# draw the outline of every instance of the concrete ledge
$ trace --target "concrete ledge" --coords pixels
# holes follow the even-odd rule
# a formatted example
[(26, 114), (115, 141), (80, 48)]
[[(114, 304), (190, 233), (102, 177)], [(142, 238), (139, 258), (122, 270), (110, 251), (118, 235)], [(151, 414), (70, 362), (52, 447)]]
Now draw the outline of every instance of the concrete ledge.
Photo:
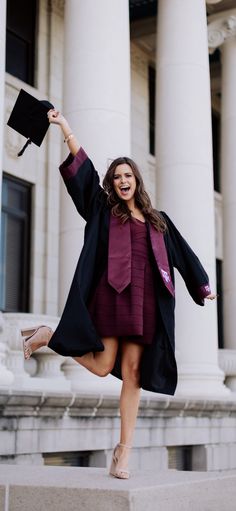
[[(51, 511), (166, 511), (226, 511), (235, 511), (236, 493), (236, 473), (210, 473), (169, 471), (152, 473), (147, 471), (133, 473), (129, 481), (123, 481), (110, 477), (105, 469), (87, 468), (22, 466), (10, 465), (1, 465), (0, 484), (0, 506), (5, 503), (0, 509), (4, 511), (43, 511), (47, 509)], [(4, 494), (4, 486), (6, 490), (6, 498)]]

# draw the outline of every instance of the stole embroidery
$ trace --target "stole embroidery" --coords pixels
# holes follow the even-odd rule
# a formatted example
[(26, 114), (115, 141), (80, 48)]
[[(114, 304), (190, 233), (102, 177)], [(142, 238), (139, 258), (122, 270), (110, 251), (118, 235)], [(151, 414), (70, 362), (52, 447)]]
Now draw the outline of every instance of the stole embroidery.
[(169, 283), (171, 280), (169, 275), (168, 272), (161, 268), (160, 269), (161, 273), (166, 282)]

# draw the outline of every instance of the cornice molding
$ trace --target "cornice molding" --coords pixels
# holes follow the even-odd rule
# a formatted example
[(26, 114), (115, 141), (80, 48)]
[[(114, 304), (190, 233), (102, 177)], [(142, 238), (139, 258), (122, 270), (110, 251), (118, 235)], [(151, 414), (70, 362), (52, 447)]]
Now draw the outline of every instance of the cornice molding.
[(236, 36), (236, 11), (234, 10), (233, 12), (231, 11), (223, 13), (219, 16), (213, 19), (213, 17), (208, 26), (208, 39), (209, 53), (214, 53), (215, 49), (220, 47), (228, 39)]

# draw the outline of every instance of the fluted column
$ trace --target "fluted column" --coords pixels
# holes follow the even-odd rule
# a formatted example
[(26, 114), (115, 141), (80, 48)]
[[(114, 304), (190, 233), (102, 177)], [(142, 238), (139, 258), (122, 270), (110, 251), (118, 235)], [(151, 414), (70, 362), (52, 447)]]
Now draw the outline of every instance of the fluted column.
[[(129, 30), (129, 5), (128, 0), (100, 0), (96, 3), (92, 0), (66, 0), (65, 5), (64, 79), (64, 105), (63, 110), (80, 142), (93, 160), (98, 170), (103, 173), (107, 169), (108, 158), (112, 159), (121, 154), (130, 154), (130, 53)], [(66, 194), (63, 185), (61, 197), (60, 271), (60, 310), (63, 306), (82, 244), (83, 238), (83, 224), (79, 219), (74, 207)]]
[[(64, 81), (64, 106), (63, 111), (78, 139), (94, 162), (98, 171), (104, 174), (110, 160), (121, 154), (130, 154), (130, 50), (129, 27), (129, 0), (100, 0), (96, 3), (92, 0), (66, 0), (65, 5)], [(62, 310), (83, 241), (83, 230), (84, 226), (62, 184), (61, 195), (60, 274), (60, 310)], [(66, 364), (65, 373), (76, 383), (74, 376), (75, 368), (73, 362)], [(85, 370), (78, 366), (81, 376), (77, 376), (77, 383), (81, 389), (82, 374)], [(95, 389), (99, 380), (92, 375)]]
[(221, 156), (223, 207), (223, 262), (224, 266), (223, 277), (224, 307), (224, 336), (225, 348), (236, 349), (236, 298), (235, 293), (236, 271), (236, 227), (235, 223), (236, 215), (236, 199), (235, 195), (236, 185), (236, 102), (236, 14), (234, 21), (235, 25), (234, 35), (227, 38), (221, 47), (222, 57), (222, 98), (221, 121)]
[[(213, 292), (215, 289), (214, 206), (213, 186), (210, 87), (208, 55), (206, 9), (205, 0), (173, 0), (169, 2), (160, 0), (158, 12), (157, 43), (157, 83), (156, 116), (157, 188), (158, 206), (167, 211), (190, 244), (198, 254), (209, 275)], [(223, 384), (223, 373), (218, 366), (217, 329), (216, 302), (207, 302), (205, 308), (197, 307), (192, 301), (179, 275), (176, 284), (177, 292), (176, 325), (177, 357), (179, 369), (179, 381), (177, 392), (191, 394), (224, 394), (228, 391)]]
[[(220, 353), (222, 366), (226, 368), (227, 382), (231, 389), (236, 390), (236, 302), (235, 288), (236, 276), (236, 227), (235, 223), (236, 213), (236, 199), (235, 195), (236, 185), (236, 97), (236, 9), (219, 14), (221, 16), (211, 17), (208, 29), (209, 37), (209, 44), (212, 52), (216, 47), (220, 47), (221, 52), (222, 74), (221, 99), (221, 174), (223, 205), (223, 263), (224, 267), (223, 276), (224, 331), (224, 353)], [(225, 348), (229, 352), (225, 354)]]

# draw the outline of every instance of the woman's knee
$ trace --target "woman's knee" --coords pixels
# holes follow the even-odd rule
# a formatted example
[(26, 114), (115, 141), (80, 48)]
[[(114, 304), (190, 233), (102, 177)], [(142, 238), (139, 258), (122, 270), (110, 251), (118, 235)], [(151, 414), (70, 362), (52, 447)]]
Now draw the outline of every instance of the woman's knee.
[(97, 368), (97, 375), (101, 377), (105, 377), (109, 375), (111, 373), (112, 369), (113, 368), (111, 364), (105, 364), (101, 365), (101, 366)]
[(138, 361), (134, 361), (130, 360), (131, 361), (124, 361), (126, 362), (122, 364), (122, 377), (123, 381), (127, 381), (139, 386), (140, 378), (140, 364)]

